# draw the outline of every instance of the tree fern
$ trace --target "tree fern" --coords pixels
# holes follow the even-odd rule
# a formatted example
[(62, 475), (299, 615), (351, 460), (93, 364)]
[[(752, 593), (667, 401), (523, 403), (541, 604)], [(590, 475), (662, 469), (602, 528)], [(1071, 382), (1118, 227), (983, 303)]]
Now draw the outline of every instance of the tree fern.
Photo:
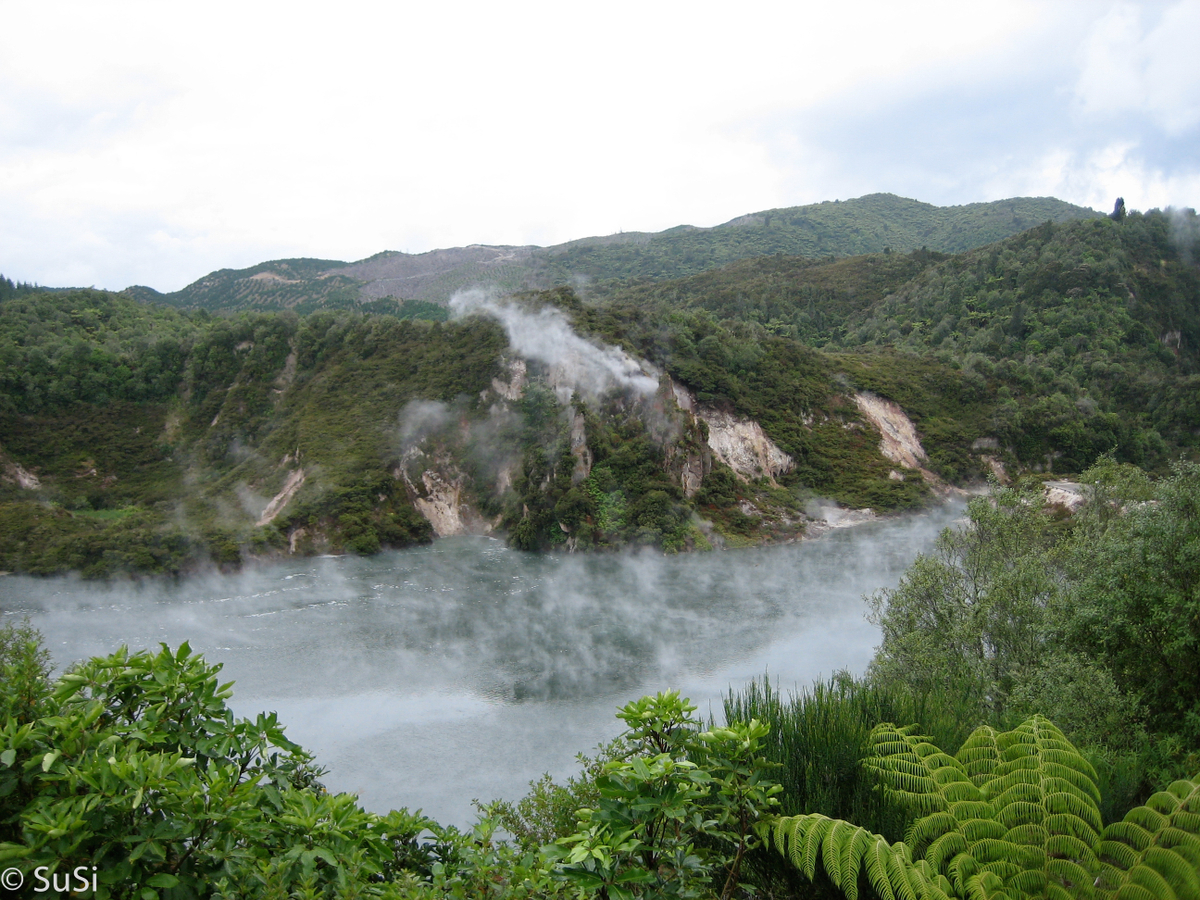
[(1096, 849), (1103, 869), (1097, 883), (1099, 897), (1135, 900), (1139, 898), (1200, 898), (1200, 779), (1176, 781), (1167, 790), (1153, 795), (1144, 806), (1131, 810), (1122, 821), (1109, 825)]
[(861, 874), (884, 900), (945, 900), (949, 898), (996, 900), (1094, 898), (1098, 900), (1200, 900), (1200, 782), (1178, 781), (1102, 833), (1096, 771), (1049, 720), (1036, 715), (1008, 733), (985, 727), (974, 731), (954, 757), (943, 752), (910, 726), (901, 728), (886, 723), (876, 727), (864, 766), (878, 774), (887, 793), (919, 812), (904, 841), (893, 844), (863, 828), (817, 814), (778, 818), (771, 827), (774, 843), (789, 860), (812, 879), (819, 861), (835, 885), (851, 900), (856, 900)]

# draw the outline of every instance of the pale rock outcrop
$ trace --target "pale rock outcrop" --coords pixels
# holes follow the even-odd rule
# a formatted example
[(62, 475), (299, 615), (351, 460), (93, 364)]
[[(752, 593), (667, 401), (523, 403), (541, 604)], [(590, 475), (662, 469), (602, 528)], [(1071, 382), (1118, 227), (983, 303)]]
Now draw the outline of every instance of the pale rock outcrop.
[[(944, 495), (958, 493), (958, 489), (948, 486), (936, 475), (922, 465), (928, 458), (921, 444), (914, 425), (898, 404), (869, 392), (855, 393), (854, 400), (861, 414), (879, 431), (881, 436), (880, 451), (885, 458), (908, 469), (918, 471), (925, 482), (937, 493)], [(893, 470), (889, 477), (904, 476)]]
[(794, 465), (793, 459), (774, 444), (756, 421), (711, 408), (701, 404), (696, 407), (696, 415), (708, 425), (708, 444), (715, 456), (727, 465), (744, 480), (766, 477), (770, 480), (791, 470)]
[(586, 423), (583, 414), (576, 412), (572, 416), (570, 436), (571, 451), (575, 459), (575, 465), (572, 475), (572, 483), (577, 484), (587, 478), (591, 471), (593, 463), (593, 455), (586, 442)]
[(705, 467), (705, 460), (697, 454), (689, 454), (683, 462), (680, 472), (681, 487), (686, 497), (690, 498), (700, 489), (703, 479), (709, 467)]
[(420, 476), (425, 492), (425, 496), (416, 496), (413, 501), (415, 507), (430, 523), (437, 537), (467, 534), (469, 530), (463, 520), (461, 504), (462, 481), (458, 478), (448, 481), (435, 471), (427, 470)]
[(794, 460), (774, 444), (756, 421), (727, 412), (696, 401), (691, 392), (681, 385), (672, 382), (672, 390), (679, 408), (705, 423), (708, 431), (707, 443), (713, 454), (745, 481), (765, 477), (773, 482), (776, 477), (790, 471), (794, 466)]
[(1043, 484), (1043, 492), (1046, 504), (1052, 506), (1061, 506), (1073, 513), (1085, 504), (1086, 500), (1083, 491), (1082, 485), (1068, 481), (1048, 481)]
[(267, 505), (257, 520), (256, 525), (260, 527), (270, 523), (283, 509), (304, 483), (306, 476), (304, 470), (301, 468), (290, 471), (281, 490)]
[(8, 459), (4, 459), (1, 478), (5, 481), (16, 484), (20, 487), (27, 490), (38, 490), (41, 486), (39, 479), (16, 462)]
[[(463, 492), (467, 477), (449, 457), (440, 454), (429, 456), (416, 446), (405, 453), (393, 474), (395, 478), (403, 480), (413, 505), (430, 524), (436, 537), (470, 534), (486, 534), (493, 530), (495, 523), (488, 522), (464, 501)], [(425, 464), (417, 479), (409, 470), (419, 461)]]
[(989, 468), (993, 476), (1001, 484), (1007, 484), (1009, 480), (1003, 462), (991, 455), (981, 455), (980, 458)]
[(523, 395), (527, 380), (527, 365), (524, 359), (518, 357), (502, 363), (508, 377), (506, 381), (499, 378), (494, 378), (491, 383), (492, 389), (502, 398), (509, 401), (519, 400)]
[(853, 398), (863, 416), (879, 430), (881, 435), (880, 452), (889, 460), (910, 469), (922, 470), (922, 463), (928, 459), (913, 424), (898, 404), (868, 392), (858, 392)]

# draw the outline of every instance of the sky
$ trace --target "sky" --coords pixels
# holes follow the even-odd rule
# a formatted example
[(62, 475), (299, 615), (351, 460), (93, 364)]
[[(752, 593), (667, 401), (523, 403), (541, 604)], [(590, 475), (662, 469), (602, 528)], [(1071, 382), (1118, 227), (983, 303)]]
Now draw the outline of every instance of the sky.
[(135, 283), (173, 292), (216, 269), (300, 256), (353, 261), (388, 249), (413, 253), (474, 243), (545, 246), (590, 235), (716, 225), (748, 212), (888, 192), (943, 206), (1021, 196), (1051, 196), (1109, 212), (1119, 194), (1130, 209), (1200, 206), (1200, 0), (1152, 2), (797, 2), (556, 2), (326, 3), (0, 0), (0, 273), (19, 281), (120, 290)]

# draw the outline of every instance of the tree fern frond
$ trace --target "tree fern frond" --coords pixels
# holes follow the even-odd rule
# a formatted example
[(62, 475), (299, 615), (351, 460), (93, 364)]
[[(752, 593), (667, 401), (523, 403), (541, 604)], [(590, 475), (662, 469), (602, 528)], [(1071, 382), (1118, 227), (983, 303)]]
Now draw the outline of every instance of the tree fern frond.
[(969, 880), (965, 885), (964, 895), (971, 900), (1017, 900), (1008, 893), (1002, 880), (992, 872), (982, 872)]
[(1025, 824), (1042, 824), (1048, 815), (1043, 804), (1026, 801), (1015, 801), (1004, 806), (997, 811), (996, 818), (1009, 829)]
[(864, 829), (857, 829), (847, 845), (845, 845), (838, 861), (838, 866), (837, 870), (839, 883), (847, 885), (845, 890), (849, 900), (857, 900), (858, 875), (864, 856), (876, 840), (876, 836)]
[(1011, 772), (1001, 776), (997, 776), (987, 785), (987, 790), (999, 792), (989, 795), (992, 801), (998, 809), (1015, 802), (1041, 803), (1044, 798), (1040, 783), (1036, 778), (1030, 778), (1026, 772)]
[(809, 814), (793, 817), (781, 817), (774, 822), (771, 832), (776, 848), (810, 879), (814, 877), (819, 858), (832, 882), (852, 900), (856, 897), (859, 872), (864, 870), (874, 891), (886, 900), (950, 900), (949, 896), (940, 886), (937, 876), (928, 866), (915, 864), (905, 843), (890, 844), (882, 837), (856, 826), (818, 814)]
[(967, 891), (967, 884), (980, 873), (980, 866), (976, 859), (968, 852), (962, 852), (954, 857), (947, 868), (951, 879), (959, 896), (965, 896)]
[(1006, 889), (1022, 897), (1041, 897), (1045, 895), (1048, 883), (1045, 871), (1034, 869), (1025, 869), (1015, 873), (1009, 878), (1004, 881)]
[(1003, 839), (1008, 842), (1015, 845), (1045, 847), (1050, 835), (1045, 827), (1038, 823), (1022, 823), (1011, 828), (1005, 833)]
[(1121, 898), (1141, 896), (1144, 891), (1161, 898), (1200, 898), (1200, 826), (1195, 813), (1200, 807), (1200, 779), (1174, 782), (1167, 790), (1153, 795), (1145, 806), (1132, 809), (1121, 822), (1112, 824), (1105, 829), (1097, 849), (1103, 866), (1101, 880), (1102, 896)]
[(1085, 900), (1094, 896), (1094, 887), (1095, 877), (1094, 870), (1089, 869), (1074, 860), (1066, 859), (1052, 859), (1047, 862), (1045, 870), (1050, 879), (1048, 883), (1056, 886), (1068, 892), (1070, 897)]
[(964, 836), (959, 831), (952, 831), (942, 835), (930, 843), (921, 856), (937, 871), (942, 873), (949, 872), (949, 863), (959, 855), (967, 852), (968, 845)]
[(1045, 851), (1050, 857), (1064, 859), (1072, 859), (1089, 865), (1094, 869), (1097, 862), (1092, 843), (1086, 843), (1073, 835), (1065, 834), (1056, 834), (1049, 837), (1045, 843)]
[(905, 841), (910, 847), (915, 856), (921, 855), (920, 848), (936, 840), (948, 832), (956, 832), (960, 827), (960, 823), (950, 812), (937, 812), (921, 818), (911, 824), (905, 836)]
[(864, 829), (839, 819), (831, 821), (830, 825), (825, 831), (821, 842), (822, 860), (826, 871), (835, 882), (841, 885), (849, 900), (856, 900), (857, 892), (857, 868), (850, 872), (845, 864), (845, 857), (853, 853), (856, 848), (856, 838), (866, 835)]
[[(1128, 883), (1136, 884), (1143, 887), (1159, 900), (1179, 900), (1179, 897), (1165, 877), (1159, 872), (1147, 865), (1138, 865), (1127, 874)], [(1124, 884), (1117, 892), (1117, 897), (1123, 897), (1125, 890)]]
[(1119, 896), (1121, 900), (1163, 900), (1144, 886), (1136, 884), (1127, 884), (1122, 886)]
[(1153, 844), (1154, 840), (1153, 833), (1134, 822), (1129, 820), (1130, 812), (1124, 820), (1110, 824), (1104, 831), (1103, 838), (1098, 847), (1098, 851), (1107, 855), (1110, 851), (1110, 845), (1118, 845), (1126, 847), (1139, 854)]
[(973, 844), (991, 840), (998, 840), (1002, 839), (1006, 831), (1003, 825), (996, 820), (982, 819), (975, 819), (962, 823), (962, 832), (969, 843)]
[(982, 818), (992, 818), (996, 816), (996, 810), (992, 803), (983, 800), (975, 801), (958, 801), (951, 804), (948, 809), (949, 813), (957, 820), (961, 822), (971, 819)]
[(896, 892), (892, 887), (889, 872), (890, 863), (894, 854), (893, 849), (884, 839), (880, 838), (868, 847), (863, 857), (863, 866), (869, 882), (874, 890), (886, 900), (896, 900)]
[(899, 728), (890, 723), (883, 723), (871, 731), (871, 754), (862, 764), (879, 775), (890, 793), (924, 814), (944, 810), (948, 802), (981, 799), (961, 763), (932, 744), (926, 736), (913, 734), (914, 726)]
[(981, 726), (973, 731), (960, 748), (956, 756), (975, 784), (979, 787), (990, 777), (991, 773), (1001, 760), (1000, 751), (996, 740), (997, 732), (992, 726)]
[[(1093, 843), (1098, 838), (1103, 825), (1098, 807), (1092, 802), (1081, 797), (1077, 794), (1060, 792), (1047, 796), (1044, 801), (1048, 813), (1054, 816), (1071, 816), (1076, 820), (1068, 830)], [(1090, 834), (1078, 832), (1082, 828), (1086, 828)]]

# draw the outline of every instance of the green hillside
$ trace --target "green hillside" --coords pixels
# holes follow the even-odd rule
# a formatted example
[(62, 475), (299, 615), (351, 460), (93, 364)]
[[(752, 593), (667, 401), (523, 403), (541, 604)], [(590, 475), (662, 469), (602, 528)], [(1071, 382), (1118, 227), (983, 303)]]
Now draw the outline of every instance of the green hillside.
[(386, 301), (394, 315), (435, 319), (445, 316), (428, 304), (444, 305), (457, 290), (489, 285), (503, 292), (539, 289), (580, 281), (602, 287), (624, 282), (670, 279), (701, 273), (740, 260), (767, 256), (844, 257), (886, 250), (905, 252), (922, 248), (943, 252), (958, 252), (991, 243), (1047, 221), (1062, 222), (1100, 214), (1051, 198), (1022, 198), (942, 208), (886, 193), (840, 202), (830, 202), (750, 214), (712, 228), (681, 226), (657, 233), (628, 233), (588, 238), (546, 248), (472, 246), (412, 254), (385, 252), (355, 263), (314, 259), (274, 260), (241, 270), (221, 269), (174, 293), (162, 294), (138, 285), (125, 292), (136, 299), (211, 311), (291, 309), (302, 314), (320, 309), (353, 309), (363, 302)]
[(586, 239), (546, 249), (541, 255), (551, 272), (560, 280), (579, 275), (598, 281), (638, 279), (658, 280), (696, 274), (744, 259), (780, 254), (813, 258), (851, 256), (888, 250), (905, 252), (922, 248), (946, 252), (958, 252), (991, 243), (1046, 221), (1061, 222), (1100, 214), (1051, 198), (1020, 198), (954, 207), (939, 207), (889, 194), (876, 194), (842, 202), (838, 201), (754, 213), (713, 228), (679, 227), (655, 234), (630, 234)]
[[(541, 356), (520, 360), (499, 322), (483, 315), (443, 323), (404, 316), (404, 306), (388, 299), (310, 313), (260, 311), (214, 316), (98, 291), (43, 291), (5, 281), (0, 337), (0, 569), (36, 572), (173, 571), (279, 553), (361, 552), (429, 540), (437, 528), (497, 529), (519, 548), (609, 548), (641, 544), (676, 550), (794, 539), (812, 524), (804, 512), (815, 498), (886, 512), (925, 504), (939, 483), (976, 484), (1001, 465), (1010, 473), (1079, 473), (1103, 454), (1158, 472), (1200, 443), (1200, 284), (1196, 248), (1176, 243), (1195, 224), (1154, 212), (1038, 226), (992, 245), (954, 255), (922, 249), (819, 260), (771, 255), (664, 282), (614, 283), (599, 298), (564, 287), (515, 295), (504, 308), (548, 329), (548, 308), (594, 344), (618, 347), (661, 372), (656, 393), (570, 382)], [(756, 423), (790, 463), (776, 472), (731, 470), (708, 443), (713, 422)], [(861, 411), (861, 391), (895, 402), (913, 423), (927, 456), (923, 474), (882, 455), (878, 428)], [(327, 263), (291, 261), (288, 271), (299, 280)], [(677, 406), (682, 391), (707, 411), (703, 420)]]

